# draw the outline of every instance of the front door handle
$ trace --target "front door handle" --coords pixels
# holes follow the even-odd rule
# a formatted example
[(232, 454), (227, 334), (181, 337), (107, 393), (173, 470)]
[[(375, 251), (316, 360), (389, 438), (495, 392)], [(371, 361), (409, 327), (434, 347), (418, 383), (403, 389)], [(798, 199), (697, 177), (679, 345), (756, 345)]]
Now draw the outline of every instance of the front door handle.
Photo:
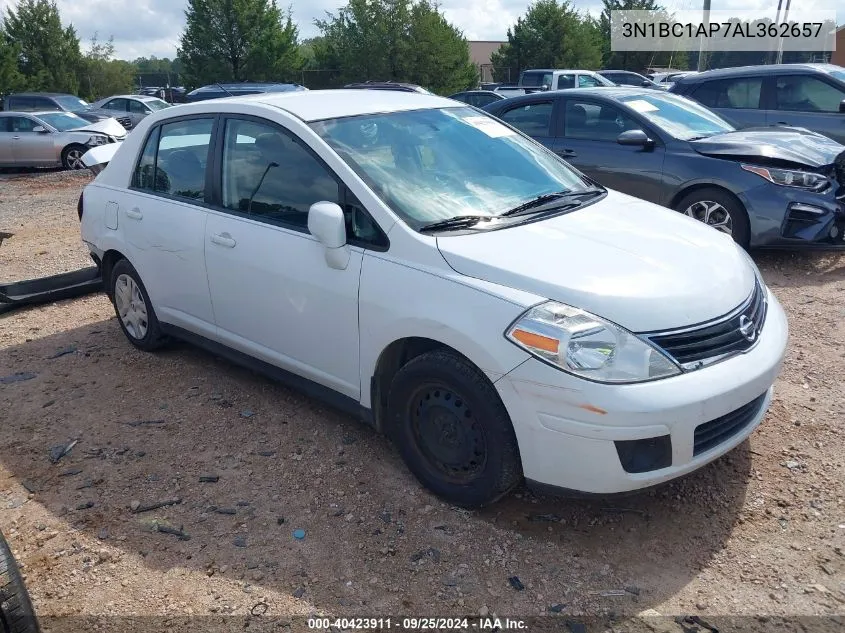
[(132, 208), (126, 212), (126, 217), (132, 219), (136, 220), (140, 220), (143, 218), (143, 214), (141, 212), (138, 208)]
[(775, 124), (778, 125), (784, 125), (788, 126), (791, 125), (787, 122), (783, 121), (779, 121)]
[(220, 234), (213, 234), (210, 239), (212, 243), (229, 248), (234, 248), (236, 245), (236, 241), (227, 233), (222, 233)]
[(13, 140), (20, 140), (20, 136), (17, 135), (12, 137)]

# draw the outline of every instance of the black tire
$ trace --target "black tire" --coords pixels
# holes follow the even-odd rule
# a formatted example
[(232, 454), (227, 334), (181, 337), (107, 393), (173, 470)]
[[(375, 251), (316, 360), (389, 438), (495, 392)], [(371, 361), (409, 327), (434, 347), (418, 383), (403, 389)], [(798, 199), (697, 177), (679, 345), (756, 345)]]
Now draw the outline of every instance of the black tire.
[[(149, 296), (137, 272), (128, 260), (121, 259), (113, 265), (109, 282), (109, 295), (112, 300), (120, 327), (130, 343), (141, 350), (150, 352), (159, 349), (168, 342), (167, 337), (162, 333), (160, 325), (151, 303)], [(120, 298), (116, 295), (119, 290), (118, 286), (124, 283), (123, 277), (129, 277), (133, 281), (140, 293), (146, 315), (144, 331), (130, 331), (121, 312)]]
[(464, 358), (445, 350), (435, 350), (413, 358), (397, 372), (391, 384), (388, 401), (389, 433), (408, 467), (421, 483), (444, 500), (465, 507), (476, 508), (491, 504), (503, 496), (521, 481), (522, 475), (518, 446), (510, 418), (495, 389), (484, 374)]
[(23, 581), (18, 567), (2, 534), (0, 534), (0, 632), (5, 633), (41, 633), (30, 598)]
[(750, 237), (750, 225), (747, 211), (738, 199), (726, 190), (716, 187), (706, 187), (692, 191), (681, 198), (674, 206), (675, 210), (686, 214), (686, 210), (697, 203), (708, 202), (715, 202), (722, 206), (730, 215), (731, 229), (731, 236), (741, 247), (748, 249)]
[(61, 154), (62, 164), (65, 170), (76, 170), (85, 169), (85, 165), (81, 163), (81, 156), (85, 154), (88, 150), (85, 146), (75, 144), (65, 147)]

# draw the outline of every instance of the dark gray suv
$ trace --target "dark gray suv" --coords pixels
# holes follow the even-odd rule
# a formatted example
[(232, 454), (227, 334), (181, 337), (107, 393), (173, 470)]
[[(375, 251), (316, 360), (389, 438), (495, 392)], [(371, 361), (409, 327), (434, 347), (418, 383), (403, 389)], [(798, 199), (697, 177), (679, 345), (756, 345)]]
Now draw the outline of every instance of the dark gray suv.
[(782, 64), (719, 69), (686, 76), (677, 81), (670, 91), (693, 99), (713, 110), (739, 127), (782, 125), (804, 128), (823, 134), (845, 145), (845, 68), (829, 64)]

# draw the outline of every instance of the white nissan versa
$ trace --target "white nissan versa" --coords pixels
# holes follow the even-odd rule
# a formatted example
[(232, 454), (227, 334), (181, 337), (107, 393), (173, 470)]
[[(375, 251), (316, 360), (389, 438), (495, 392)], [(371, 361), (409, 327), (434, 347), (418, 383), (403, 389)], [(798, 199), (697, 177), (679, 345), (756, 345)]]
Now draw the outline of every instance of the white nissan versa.
[(598, 186), (536, 142), (481, 112), (440, 97), (390, 91), (344, 90), (258, 95), (201, 102), (154, 112), (119, 147), (95, 148), (84, 159), (95, 170), (107, 164), (80, 199), (81, 235), (101, 269), (122, 328), (132, 345), (152, 351), (171, 337), (189, 340), (274, 375), (357, 414), (393, 439), (411, 471), (441, 498), (469, 507), (491, 503), (522, 480), (586, 492), (613, 493), (650, 486), (693, 471), (739, 445), (764, 418), (788, 342), (786, 317), (749, 257), (729, 237), (681, 214)]

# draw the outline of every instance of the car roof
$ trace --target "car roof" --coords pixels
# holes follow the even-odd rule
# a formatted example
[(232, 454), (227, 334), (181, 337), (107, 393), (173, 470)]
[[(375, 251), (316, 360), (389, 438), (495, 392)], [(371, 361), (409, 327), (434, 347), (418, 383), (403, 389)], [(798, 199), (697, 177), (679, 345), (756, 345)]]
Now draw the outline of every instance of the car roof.
[(197, 88), (192, 92), (200, 92), (204, 91), (209, 92), (230, 91), (234, 91), (252, 88), (263, 88), (270, 89), (275, 87), (288, 86), (297, 86), (300, 84), (280, 82), (243, 82), (239, 83), (224, 83), (210, 84)]
[(839, 67), (831, 64), (798, 63), (794, 64), (783, 64), (757, 65), (715, 69), (692, 74), (682, 78), (677, 83), (690, 83), (709, 79), (762, 74), (766, 75), (781, 71), (789, 71), (813, 73), (818, 72), (828, 72)]
[(631, 74), (642, 75), (634, 71), (625, 70), (617, 69), (604, 69), (595, 72), (598, 74), (615, 73), (620, 73)]
[(121, 95), (114, 95), (101, 99), (101, 101), (121, 98), (124, 99), (135, 99), (143, 101), (148, 100), (159, 99), (153, 95), (133, 94), (123, 94)]
[[(580, 97), (604, 98), (615, 101), (622, 97), (639, 96), (646, 96), (650, 97), (661, 96), (667, 93), (649, 88), (644, 88), (632, 86), (609, 86), (605, 87), (594, 87), (574, 88), (539, 92), (511, 97), (505, 100), (493, 103), (497, 105), (507, 100), (507, 106), (542, 99), (548, 95), (559, 97), (563, 96), (570, 97)], [(671, 95), (677, 98), (679, 95)]]
[(47, 115), (58, 115), (56, 114), (80, 116), (73, 112), (68, 112), (57, 110), (27, 111), (17, 111), (12, 110), (8, 111), (0, 111), (0, 116), (33, 116), (37, 117)]
[(15, 93), (10, 95), (6, 98), (15, 97), (27, 97), (31, 96), (50, 97), (63, 97), (67, 96), (79, 98), (69, 93), (40, 92), (22, 92), (20, 93)]
[[(421, 109), (450, 108), (458, 107), (453, 100), (442, 97), (415, 92), (388, 90), (350, 89), (322, 90), (260, 93), (251, 95), (224, 97), (219, 103), (269, 106), (284, 110), (306, 122), (370, 114), (388, 113)], [(180, 105), (179, 116), (184, 116), (195, 110), (197, 113), (205, 111), (219, 101), (214, 99)]]

